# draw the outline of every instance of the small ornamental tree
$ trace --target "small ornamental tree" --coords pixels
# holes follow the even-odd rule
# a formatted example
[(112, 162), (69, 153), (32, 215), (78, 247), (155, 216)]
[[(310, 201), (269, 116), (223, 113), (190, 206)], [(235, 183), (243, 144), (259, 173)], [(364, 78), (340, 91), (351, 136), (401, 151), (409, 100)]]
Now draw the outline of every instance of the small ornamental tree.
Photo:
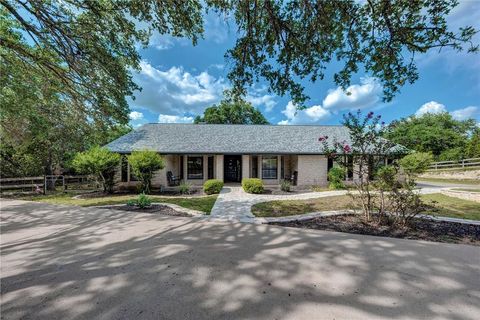
[(149, 195), (151, 188), (151, 180), (154, 172), (161, 169), (165, 167), (163, 159), (157, 152), (146, 150), (141, 151), (135, 151), (127, 157), (132, 170), (134, 174), (141, 183), (141, 192)]
[(410, 182), (413, 182), (416, 177), (426, 171), (433, 162), (433, 157), (431, 153), (417, 152), (407, 155), (398, 161), (400, 165), (407, 177)]
[(362, 209), (364, 216), (367, 221), (371, 220), (373, 211), (375, 207), (375, 192), (370, 178), (373, 174), (372, 170), (383, 164), (385, 156), (395, 156), (395, 144), (383, 138), (385, 127), (385, 123), (381, 121), (381, 115), (375, 116), (373, 112), (369, 112), (365, 117), (359, 109), (356, 113), (349, 113), (343, 116), (343, 120), (342, 124), (348, 129), (350, 135), (349, 140), (339, 141), (336, 140), (330, 141), (328, 136), (323, 136), (318, 139), (322, 145), (323, 149), (327, 156), (347, 170), (349, 158), (353, 160), (353, 168), (349, 169), (353, 171), (354, 180), (353, 182), (358, 194), (352, 194), (352, 197), (357, 198), (361, 203)]
[(84, 174), (91, 174), (96, 176), (102, 184), (104, 192), (113, 193), (115, 171), (120, 162), (120, 155), (112, 152), (105, 148), (97, 147), (92, 148), (88, 151), (77, 153), (72, 162), (73, 168), (78, 172)]

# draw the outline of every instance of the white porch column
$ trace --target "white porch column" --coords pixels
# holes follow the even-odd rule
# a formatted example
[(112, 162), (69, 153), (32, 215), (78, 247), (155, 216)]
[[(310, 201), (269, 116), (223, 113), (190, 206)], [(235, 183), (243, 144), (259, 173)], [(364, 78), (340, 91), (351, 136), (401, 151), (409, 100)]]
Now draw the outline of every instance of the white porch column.
[(223, 181), (224, 177), (224, 155), (215, 155), (215, 178)]
[(250, 178), (250, 155), (242, 155), (242, 179), (246, 178)]

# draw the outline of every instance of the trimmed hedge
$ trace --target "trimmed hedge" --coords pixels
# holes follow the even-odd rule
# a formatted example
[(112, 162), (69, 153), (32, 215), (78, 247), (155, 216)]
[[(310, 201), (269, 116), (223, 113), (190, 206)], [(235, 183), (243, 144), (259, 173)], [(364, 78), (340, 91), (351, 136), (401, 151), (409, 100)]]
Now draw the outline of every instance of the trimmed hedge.
[(215, 194), (220, 193), (220, 192), (224, 185), (224, 182), (220, 180), (216, 179), (210, 179), (205, 182), (203, 188), (205, 193), (208, 194)]
[(247, 178), (242, 180), (242, 186), (245, 192), (250, 193), (259, 194), (264, 192), (264, 185), (262, 180), (257, 178)]

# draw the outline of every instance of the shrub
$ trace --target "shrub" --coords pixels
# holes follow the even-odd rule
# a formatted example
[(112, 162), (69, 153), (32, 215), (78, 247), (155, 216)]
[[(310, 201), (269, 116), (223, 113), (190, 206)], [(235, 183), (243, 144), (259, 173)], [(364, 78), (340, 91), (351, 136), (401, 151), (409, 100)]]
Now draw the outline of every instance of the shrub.
[(224, 185), (224, 182), (220, 180), (216, 179), (210, 179), (205, 182), (203, 188), (205, 193), (208, 194), (216, 194), (220, 192)]
[(262, 180), (257, 178), (247, 178), (242, 180), (242, 186), (245, 192), (250, 193), (258, 194), (263, 193), (264, 189), (264, 185)]
[(144, 193), (142, 193), (138, 195), (137, 202), (137, 206), (142, 209), (150, 206), (151, 205), (151, 201), (150, 197), (149, 197)]
[(191, 189), (192, 185), (189, 183), (182, 181), (179, 185), (179, 192), (182, 194), (189, 194), (191, 193)]
[(119, 165), (120, 161), (120, 155), (112, 152), (105, 148), (97, 147), (90, 148), (90, 150), (76, 154), (72, 162), (73, 167), (78, 173), (96, 175), (102, 184), (104, 192), (112, 193), (115, 182), (114, 179), (116, 169)]
[(132, 152), (132, 154), (128, 156), (128, 161), (134, 174), (141, 183), (140, 187), (142, 192), (148, 194), (151, 188), (151, 180), (154, 172), (164, 168), (164, 162), (162, 157), (155, 151), (144, 150), (142, 151), (136, 151)]
[(345, 169), (342, 168), (338, 166), (334, 166), (329, 170), (328, 174), (329, 184), (329, 188), (337, 190), (338, 189), (345, 189), (344, 181), (345, 177)]
[(280, 184), (280, 189), (285, 192), (290, 192), (291, 190), (291, 185), (292, 185), (290, 181), (286, 180), (282, 180)]
[(431, 164), (433, 160), (432, 154), (428, 153), (417, 152), (408, 155), (399, 160), (399, 164), (409, 179), (410, 180), (414, 179), (418, 175), (426, 171)]
[(132, 199), (127, 201), (127, 206), (136, 206), (142, 209), (149, 207), (151, 204), (151, 198), (146, 195), (145, 193), (142, 193), (138, 195), (137, 199)]

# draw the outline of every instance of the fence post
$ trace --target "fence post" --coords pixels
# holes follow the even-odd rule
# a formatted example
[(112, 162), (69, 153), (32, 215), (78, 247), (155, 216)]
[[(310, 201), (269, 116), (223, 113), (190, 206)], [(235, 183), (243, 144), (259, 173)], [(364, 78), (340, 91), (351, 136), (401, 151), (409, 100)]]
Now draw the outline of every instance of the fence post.
[(462, 168), (464, 168), (464, 165), (465, 159), (462, 159)]
[(43, 194), (46, 195), (47, 181), (47, 177), (48, 176), (44, 175), (44, 181)]

